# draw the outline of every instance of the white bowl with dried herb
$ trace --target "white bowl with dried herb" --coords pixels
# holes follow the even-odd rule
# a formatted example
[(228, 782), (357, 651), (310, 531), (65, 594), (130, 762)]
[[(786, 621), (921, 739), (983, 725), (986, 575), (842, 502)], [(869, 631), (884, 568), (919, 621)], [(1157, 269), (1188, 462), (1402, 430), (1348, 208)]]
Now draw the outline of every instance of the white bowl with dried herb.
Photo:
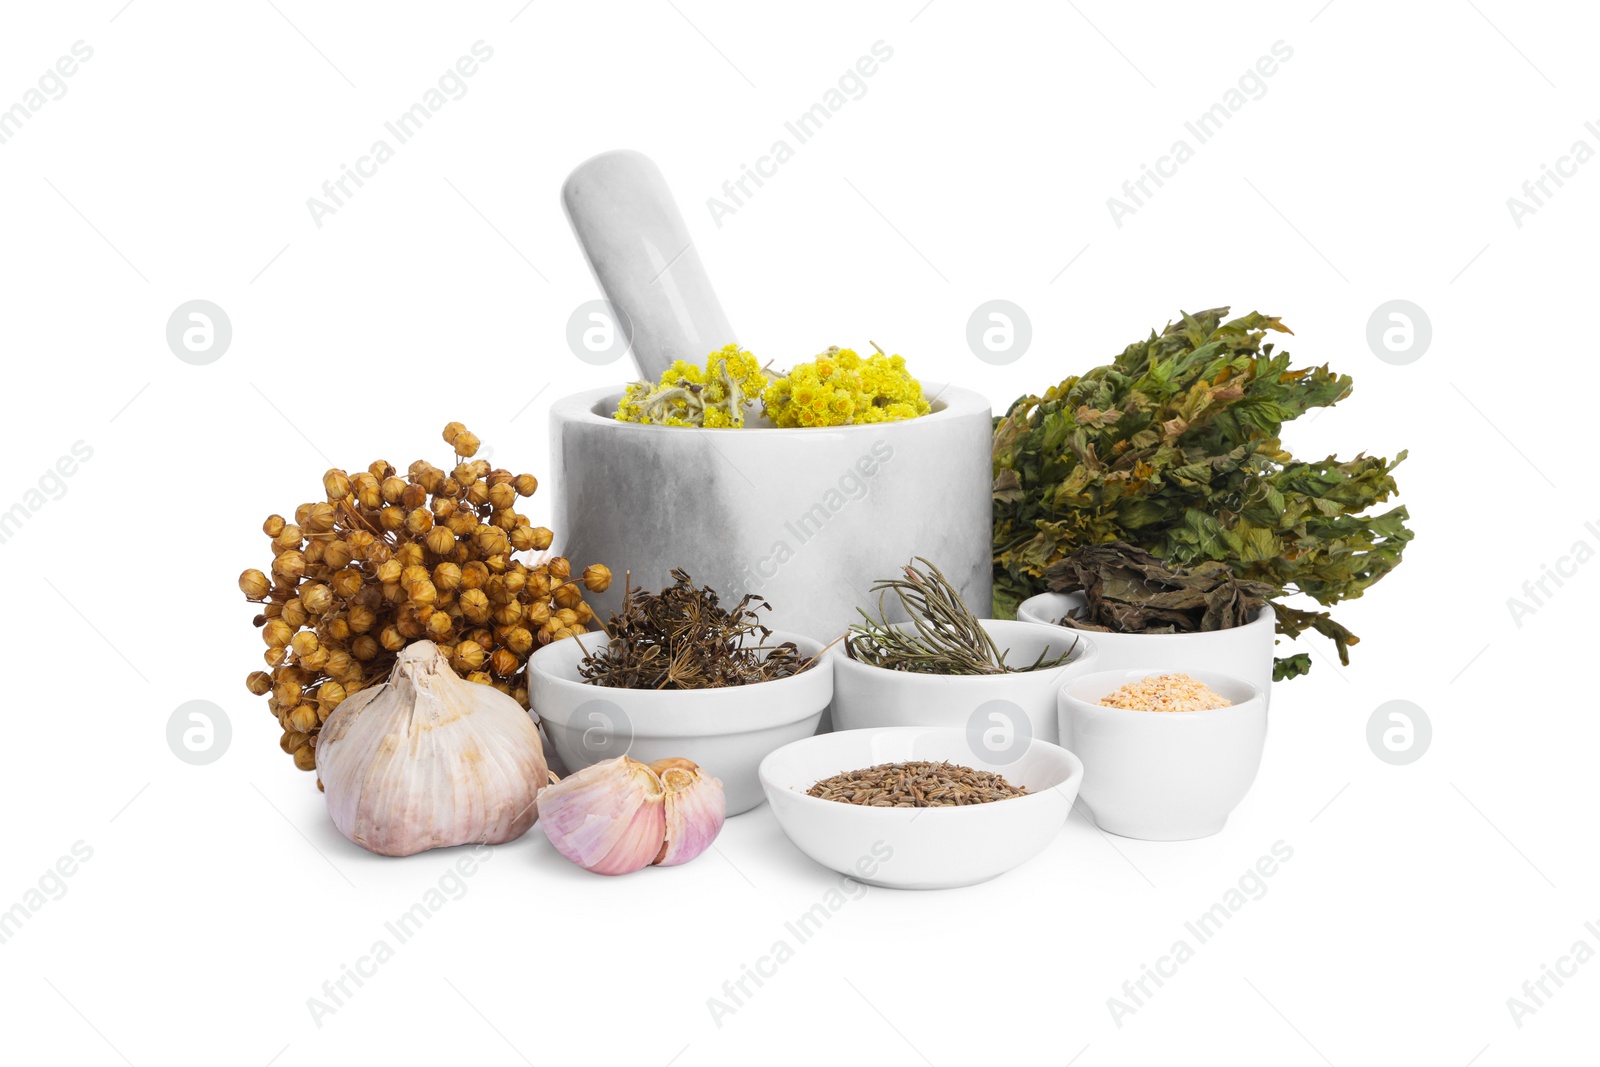
[[(1093, 639), (1057, 627), (1028, 622), (976, 618), (936, 566), (920, 558), (905, 567), (902, 576), (876, 582), (872, 590), (880, 594), (877, 617), (860, 610), (861, 622), (852, 627), (841, 646), (832, 653), (835, 675), (833, 723), (840, 730), (910, 726), (972, 729), (994, 751), (1024, 744), (1030, 737), (1057, 742), (1056, 693), (1066, 679), (1095, 668), (1098, 650)], [(891, 622), (888, 595), (893, 593), (904, 622)]]
[(673, 570), (674, 584), (654, 594), (628, 586), (621, 610), (611, 616), (604, 632), (549, 644), (530, 659), (530, 701), (562, 766), (573, 771), (625, 755), (644, 763), (673, 758), (688, 759), (723, 783), (729, 817), (758, 806), (764, 798), (756, 770), (762, 758), (780, 746), (814, 734), (833, 694), (833, 674), (823, 644), (805, 636), (766, 628), (759, 621), (766, 602), (753, 594), (726, 608), (713, 590), (695, 585), (688, 573)]
[(1173, 670), (1210, 670), (1236, 676), (1260, 688), (1270, 702), (1277, 617), (1266, 596), (1274, 591), (1260, 583), (1237, 580), (1223, 563), (1210, 563), (1187, 569), (1173, 566), (1134, 546), (1116, 543), (1086, 547), (1047, 569), (1046, 579), (1057, 591), (1035, 595), (1020, 603), (1017, 614), (1021, 621), (1059, 626), (1091, 637), (1099, 651), (1098, 670), (1158, 665)]
[(1072, 752), (1036, 738), (1004, 762), (994, 762), (986, 751), (974, 751), (964, 729), (896, 728), (825, 733), (784, 746), (761, 761), (760, 779), (781, 829), (801, 852), (825, 867), (867, 884), (893, 888), (936, 889), (976, 884), (1010, 871), (1036, 856), (1052, 842), (1068, 818), (1083, 775), (1083, 765)]
[(1248, 792), (1259, 770), (1267, 729), (1267, 707), (1260, 687), (1224, 673), (1200, 670), (1176, 671), (1148, 667), (1095, 672), (1068, 681), (1058, 697), (1062, 741), (1081, 757), (1086, 769), (1081, 794), (1100, 829), (1130, 838), (1164, 841), (1188, 840), (1216, 835)]

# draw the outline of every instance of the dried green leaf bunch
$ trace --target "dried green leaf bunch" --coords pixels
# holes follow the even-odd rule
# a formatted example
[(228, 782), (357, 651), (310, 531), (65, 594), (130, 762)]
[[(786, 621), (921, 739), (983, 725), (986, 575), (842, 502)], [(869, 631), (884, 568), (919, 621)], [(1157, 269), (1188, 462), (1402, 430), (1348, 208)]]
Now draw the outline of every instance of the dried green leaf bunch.
[(718, 593), (708, 587), (697, 587), (685, 571), (674, 568), (670, 573), (675, 583), (657, 593), (646, 593), (627, 585), (621, 611), (613, 614), (605, 627), (608, 637), (605, 647), (587, 654), (579, 663), (580, 674), (590, 684), (614, 688), (699, 690), (756, 683), (795, 675), (811, 666), (792, 641), (769, 644), (773, 632), (759, 622), (758, 610), (771, 610), (764, 598), (748, 593), (731, 609), (720, 606)]
[(1234, 577), (1227, 564), (1208, 560), (1188, 569), (1175, 567), (1139, 548), (1121, 542), (1085, 546), (1048, 568), (1045, 576), (1052, 592), (1082, 594), (1086, 602), (1059, 620), (1060, 625), (1099, 632), (1162, 634), (1208, 632), (1246, 625), (1276, 590), (1265, 583), (1244, 581)]
[(251, 693), (264, 696), (283, 730), (280, 744), (302, 770), (314, 770), (317, 735), (333, 710), (351, 694), (387, 679), (398, 652), (413, 641), (432, 640), (461, 677), (492, 686), (527, 705), (526, 660), (537, 647), (585, 630), (595, 614), (583, 598), (583, 590), (604, 591), (612, 578), (609, 569), (596, 564), (575, 577), (566, 557), (548, 557), (528, 566), (512, 554), (548, 550), (554, 535), (515, 510), (516, 499), (533, 495), (539, 483), (531, 474), (516, 475), (475, 458), (480, 440), (459, 422), (451, 422), (442, 436), (455, 450), (455, 466), (447, 471), (419, 459), (403, 475), (382, 459), (353, 475), (334, 468), (323, 475), (324, 500), (299, 505), (292, 522), (275, 513), (262, 524), (274, 556), (268, 572), (247, 568), (238, 578), (245, 598), (263, 606), (254, 621), (266, 646), (267, 671), (251, 672), (246, 683)]
[[(995, 613), (1010, 616), (1020, 600), (1046, 589), (1046, 570), (1084, 545), (1123, 541), (1185, 568), (1211, 560), (1227, 563), (1237, 577), (1272, 587), (1278, 632), (1292, 639), (1310, 628), (1333, 640), (1343, 663), (1358, 638), (1326, 612), (1288, 607), (1281, 599), (1302, 593), (1325, 607), (1359, 596), (1398, 565), (1411, 534), (1404, 506), (1369, 515), (1368, 511), (1398, 491), (1391, 472), (1406, 456), (1299, 461), (1281, 446), (1281, 427), (1312, 408), (1329, 407), (1349, 395), (1353, 381), (1324, 367), (1292, 369), (1290, 355), (1263, 341), (1269, 331), (1291, 333), (1277, 318), (1255, 313), (1226, 321), (1226, 307), (1191, 314), (1127, 348), (1110, 363), (1066, 379), (1040, 396), (1023, 396), (996, 422), (993, 446)], [(1309, 655), (1301, 653), (1277, 660), (1275, 678), (1293, 677), (1310, 669)]]

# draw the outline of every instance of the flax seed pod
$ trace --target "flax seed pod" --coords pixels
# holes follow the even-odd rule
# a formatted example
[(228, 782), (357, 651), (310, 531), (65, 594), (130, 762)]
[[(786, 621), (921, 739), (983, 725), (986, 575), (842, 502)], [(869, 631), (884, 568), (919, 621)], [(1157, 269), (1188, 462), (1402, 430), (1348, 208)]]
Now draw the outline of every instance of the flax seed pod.
[(354, 597), (360, 592), (363, 585), (363, 577), (359, 570), (346, 568), (336, 571), (330, 578), (330, 585), (336, 596), (343, 600), (348, 600)]
[(521, 662), (516, 654), (505, 648), (498, 648), (489, 658), (490, 671), (501, 678), (507, 678), (514, 674), (521, 667)]
[(459, 565), (449, 562), (442, 562), (433, 569), (432, 579), (437, 589), (444, 591), (455, 591), (461, 587), (463, 575)]
[(307, 512), (305, 521), (306, 529), (316, 533), (324, 533), (334, 529), (337, 517), (337, 511), (333, 504), (325, 502), (321, 502), (311, 505)]
[(585, 587), (591, 591), (598, 592), (603, 592), (608, 589), (612, 579), (612, 575), (608, 567), (600, 564), (590, 564), (582, 573), (582, 580)]
[(347, 542), (336, 539), (326, 542), (323, 551), (322, 560), (327, 566), (336, 570), (348, 566), (354, 558), (354, 552)]
[(297, 629), (305, 625), (309, 620), (309, 613), (300, 599), (297, 597), (285, 602), (281, 614), (282, 621)]
[(525, 626), (519, 625), (509, 629), (504, 640), (504, 647), (508, 649), (520, 657), (525, 657), (530, 653), (534, 645), (533, 633)]
[(352, 633), (359, 635), (369, 633), (377, 623), (378, 617), (375, 611), (361, 604), (353, 604), (346, 615), (347, 622)]
[(522, 605), (517, 599), (510, 599), (505, 603), (495, 607), (492, 614), (495, 623), (500, 626), (510, 626), (518, 622), (521, 618), (524, 610)]
[(514, 508), (517, 495), (514, 486), (508, 483), (490, 484), (488, 491), (488, 503), (498, 511), (506, 511)]
[(434, 525), (425, 534), (425, 545), (434, 554), (442, 557), (448, 555), (455, 545), (455, 536), (448, 526)]
[(492, 610), (489, 598), (482, 589), (468, 589), (459, 594), (458, 601), (462, 614), (472, 622), (481, 624), (489, 619)]
[(316, 706), (308, 704), (303, 704), (296, 707), (288, 716), (290, 725), (295, 732), (308, 735), (319, 726), (319, 719)]
[(351, 483), (349, 477), (343, 470), (335, 469), (330, 469), (323, 475), (323, 485), (329, 501), (339, 501), (349, 496), (351, 491)]
[(431, 511), (424, 507), (419, 505), (408, 513), (406, 521), (406, 529), (413, 536), (421, 537), (433, 528), (434, 519)]
[(305, 574), (306, 566), (304, 555), (299, 550), (289, 550), (281, 553), (275, 557), (272, 565), (274, 574), (283, 578), (291, 580), (297, 580)]
[(263, 627), (262, 638), (269, 647), (274, 649), (286, 647), (294, 635), (294, 628), (290, 626), (281, 619), (269, 619)]
[(463, 640), (455, 646), (452, 664), (458, 671), (476, 671), (485, 662), (486, 654), (482, 646), (471, 640)]
[(264, 573), (256, 569), (247, 569), (240, 574), (238, 581), (239, 588), (249, 600), (258, 601), (265, 600), (270, 591), (271, 586)]
[(300, 589), (299, 599), (309, 613), (313, 616), (319, 617), (331, 610), (334, 602), (334, 594), (328, 586), (317, 583), (308, 583)]
[(376, 508), (382, 504), (381, 484), (376, 474), (369, 470), (357, 474), (351, 478), (351, 485), (352, 491), (358, 503), (364, 508)]

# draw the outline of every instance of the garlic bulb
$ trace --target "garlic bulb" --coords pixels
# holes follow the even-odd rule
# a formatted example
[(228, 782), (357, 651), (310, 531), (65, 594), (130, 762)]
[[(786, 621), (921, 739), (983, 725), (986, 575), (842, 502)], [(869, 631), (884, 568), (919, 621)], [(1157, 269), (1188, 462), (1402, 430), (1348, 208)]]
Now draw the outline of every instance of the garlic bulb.
[(725, 821), (725, 798), (721, 782), (687, 759), (666, 759), (647, 764), (623, 756), (586, 767), (544, 790), (538, 797), (539, 814), (549, 840), (564, 857), (595, 873), (613, 875), (629, 873), (651, 865), (667, 866), (688, 862), (709, 847)]
[(401, 650), (387, 683), (358, 692), (341, 703), (323, 726), (316, 747), (316, 766), (334, 824), (347, 839), (375, 853), (398, 856), (465, 843), (499, 844), (521, 837), (536, 820), (536, 798), (549, 779), (538, 728), (517, 701), (490, 686), (461, 680), (431, 641), (418, 641)]

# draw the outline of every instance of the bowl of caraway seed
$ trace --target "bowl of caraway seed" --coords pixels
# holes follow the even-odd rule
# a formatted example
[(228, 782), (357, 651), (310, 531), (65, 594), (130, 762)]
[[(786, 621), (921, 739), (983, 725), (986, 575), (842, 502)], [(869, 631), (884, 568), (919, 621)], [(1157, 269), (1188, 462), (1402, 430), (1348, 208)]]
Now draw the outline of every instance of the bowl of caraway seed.
[(857, 881), (888, 888), (931, 889), (971, 885), (992, 879), (1032, 859), (1054, 840), (1069, 816), (1084, 770), (1074, 753), (1036, 737), (1023, 748), (996, 755), (962, 729), (903, 727), (841, 731), (804, 738), (770, 753), (761, 764), (758, 776), (781, 829), (800, 851), (819, 864)]

